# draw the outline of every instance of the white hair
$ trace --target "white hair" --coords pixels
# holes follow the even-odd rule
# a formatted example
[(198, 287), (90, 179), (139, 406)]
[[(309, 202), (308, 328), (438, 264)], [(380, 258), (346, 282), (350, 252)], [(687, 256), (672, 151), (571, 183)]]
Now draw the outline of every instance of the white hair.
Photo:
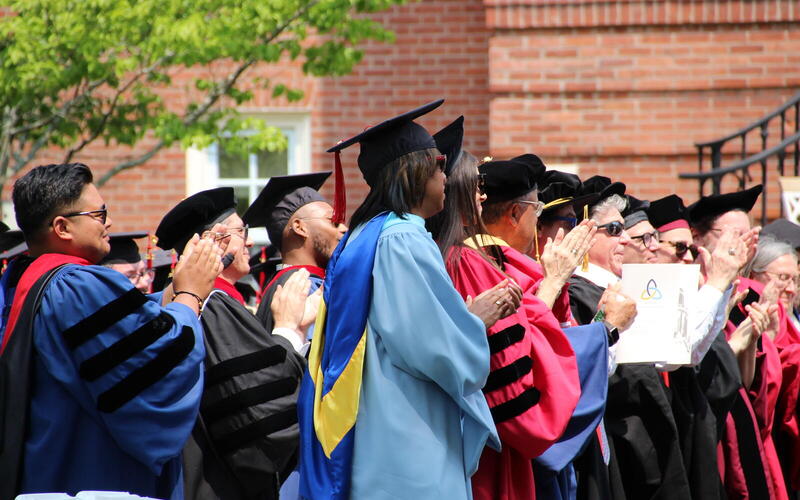
[(590, 219), (597, 221), (597, 219), (609, 210), (613, 208), (619, 211), (620, 213), (624, 212), (627, 207), (627, 200), (619, 195), (615, 194), (612, 194), (594, 205), (590, 209)]
[(785, 255), (791, 255), (796, 263), (798, 260), (798, 254), (790, 244), (776, 239), (771, 235), (765, 235), (760, 237), (757, 247), (757, 251), (750, 264), (750, 272), (764, 272), (769, 265), (775, 260)]

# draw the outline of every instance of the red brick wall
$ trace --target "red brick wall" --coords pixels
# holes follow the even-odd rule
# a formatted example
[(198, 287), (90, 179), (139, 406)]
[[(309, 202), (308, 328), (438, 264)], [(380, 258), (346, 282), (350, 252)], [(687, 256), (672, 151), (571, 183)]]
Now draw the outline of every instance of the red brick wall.
[[(303, 77), (296, 64), (258, 67), (246, 77), (264, 76), (304, 88), (307, 97), (297, 104), (271, 99), (269, 92), (258, 92), (248, 110), (304, 110), (311, 114), (313, 170), (331, 169), (333, 158), (323, 150), (383, 119), (439, 97), (448, 99), (443, 107), (420, 120), (432, 133), (462, 113), (466, 116), (465, 147), (480, 157), (488, 153), (498, 158), (526, 152), (539, 153), (548, 164), (577, 164), (585, 176), (600, 172), (628, 183), (633, 194), (654, 198), (676, 191), (691, 201), (696, 196), (697, 183), (678, 180), (677, 173), (697, 170), (694, 142), (715, 138), (743, 127), (779, 105), (800, 88), (800, 7), (795, 0), (618, 1), (572, 0), (422, 0), (373, 16), (397, 34), (396, 44), (367, 43), (363, 60), (350, 76), (319, 79)], [(114, 210), (115, 230), (153, 229), (164, 212), (185, 195), (185, 155), (177, 145), (159, 154), (145, 165), (114, 178), (102, 190)], [(349, 184), (348, 203), (350, 214), (367, 192), (356, 166), (357, 145), (342, 154)], [(101, 172), (130, 150), (93, 147), (77, 158)], [(194, 72), (176, 73), (174, 87), (163, 92), (169, 103), (180, 103), (189, 93)], [(37, 164), (59, 158), (53, 153), (39, 157)], [(772, 129), (771, 140), (779, 135)]]
[[(393, 115), (442, 97), (446, 98), (444, 105), (418, 121), (433, 133), (461, 115), (465, 115), (465, 148), (480, 157), (489, 152), (489, 32), (486, 28), (484, 7), (481, 0), (448, 0), (411, 3), (374, 16), (396, 33), (396, 44), (369, 44), (362, 62), (350, 76), (320, 81), (312, 119), (314, 162), (314, 169), (332, 169), (333, 156), (324, 152), (327, 148)], [(356, 165), (358, 146), (352, 146), (343, 152), (342, 159), (349, 180), (348, 213), (352, 213), (368, 192)]]
[[(490, 42), (491, 150), (494, 156), (506, 156), (534, 150), (551, 163), (578, 163), (582, 174), (602, 173), (626, 182), (636, 196), (655, 198), (677, 191), (689, 201), (697, 196), (697, 181), (678, 181), (678, 173), (697, 171), (696, 151), (692, 143), (721, 137), (751, 123), (782, 103), (800, 88), (800, 9), (795, 1), (662, 1), (526, 1), (486, 0), (488, 25), (495, 30)], [(770, 145), (778, 142), (779, 131), (772, 127)], [(755, 151), (755, 135), (747, 145)], [(778, 187), (772, 185), (773, 201)]]

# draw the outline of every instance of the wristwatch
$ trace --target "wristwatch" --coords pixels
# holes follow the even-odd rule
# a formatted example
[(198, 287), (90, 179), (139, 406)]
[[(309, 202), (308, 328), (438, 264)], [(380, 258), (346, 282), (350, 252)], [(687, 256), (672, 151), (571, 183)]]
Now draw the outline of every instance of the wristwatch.
[(610, 346), (614, 345), (619, 339), (619, 331), (617, 327), (608, 322), (604, 320), (603, 323), (607, 330), (608, 344)]

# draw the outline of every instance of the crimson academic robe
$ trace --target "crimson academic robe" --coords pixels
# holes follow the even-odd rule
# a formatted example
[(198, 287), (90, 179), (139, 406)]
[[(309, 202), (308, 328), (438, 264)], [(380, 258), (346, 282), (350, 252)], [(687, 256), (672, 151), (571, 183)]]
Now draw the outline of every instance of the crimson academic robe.
[(539, 455), (560, 438), (572, 415), (580, 395), (580, 385), (574, 353), (558, 322), (547, 307), (532, 292), (534, 280), (515, 269), (507, 262), (501, 262), (504, 271), (474, 249), (456, 246), (451, 252), (457, 252), (460, 259), (457, 266), (449, 259), (448, 271), (458, 292), (464, 297), (475, 297), (510, 276), (523, 288), (523, 302), (514, 314), (499, 321), (488, 330), (490, 350), (490, 374), (483, 390), (490, 407), (503, 446), (501, 453), (486, 448), (482, 454), (478, 470), (472, 478), (473, 496), (477, 499), (535, 499), (535, 488), (530, 459)]
[(790, 320), (789, 316), (781, 305), (779, 311), (780, 319), (780, 329), (774, 340), (780, 356), (782, 372), (782, 382), (775, 417), (773, 433), (779, 457), (783, 467), (784, 477), (789, 491), (800, 491), (800, 424), (798, 416), (798, 396), (800, 392), (800, 332)]
[[(762, 336), (758, 341), (755, 376), (749, 389), (742, 387), (727, 419), (718, 455), (720, 474), (729, 497), (735, 499), (786, 499), (788, 496), (778, 455), (772, 436), (773, 421), (782, 381), (780, 354), (769, 336)], [(763, 285), (750, 279), (740, 278), (739, 291), (749, 288), (758, 293), (763, 290)], [(729, 338), (737, 326), (730, 320), (725, 330)]]

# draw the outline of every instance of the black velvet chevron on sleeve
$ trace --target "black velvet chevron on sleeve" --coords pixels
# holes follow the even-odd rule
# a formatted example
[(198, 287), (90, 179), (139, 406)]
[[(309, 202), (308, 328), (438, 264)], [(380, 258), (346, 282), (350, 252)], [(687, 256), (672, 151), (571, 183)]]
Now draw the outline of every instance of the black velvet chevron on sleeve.
[(100, 411), (105, 412), (113, 412), (137, 396), (143, 391), (161, 379), (184, 360), (191, 352), (195, 344), (194, 332), (190, 326), (184, 326), (180, 335), (174, 339), (150, 361), (132, 372), (126, 377), (99, 396), (97, 404)]
[(92, 314), (66, 330), (62, 334), (66, 345), (73, 350), (134, 312), (147, 302), (147, 297), (136, 288), (133, 288), (105, 305)]

